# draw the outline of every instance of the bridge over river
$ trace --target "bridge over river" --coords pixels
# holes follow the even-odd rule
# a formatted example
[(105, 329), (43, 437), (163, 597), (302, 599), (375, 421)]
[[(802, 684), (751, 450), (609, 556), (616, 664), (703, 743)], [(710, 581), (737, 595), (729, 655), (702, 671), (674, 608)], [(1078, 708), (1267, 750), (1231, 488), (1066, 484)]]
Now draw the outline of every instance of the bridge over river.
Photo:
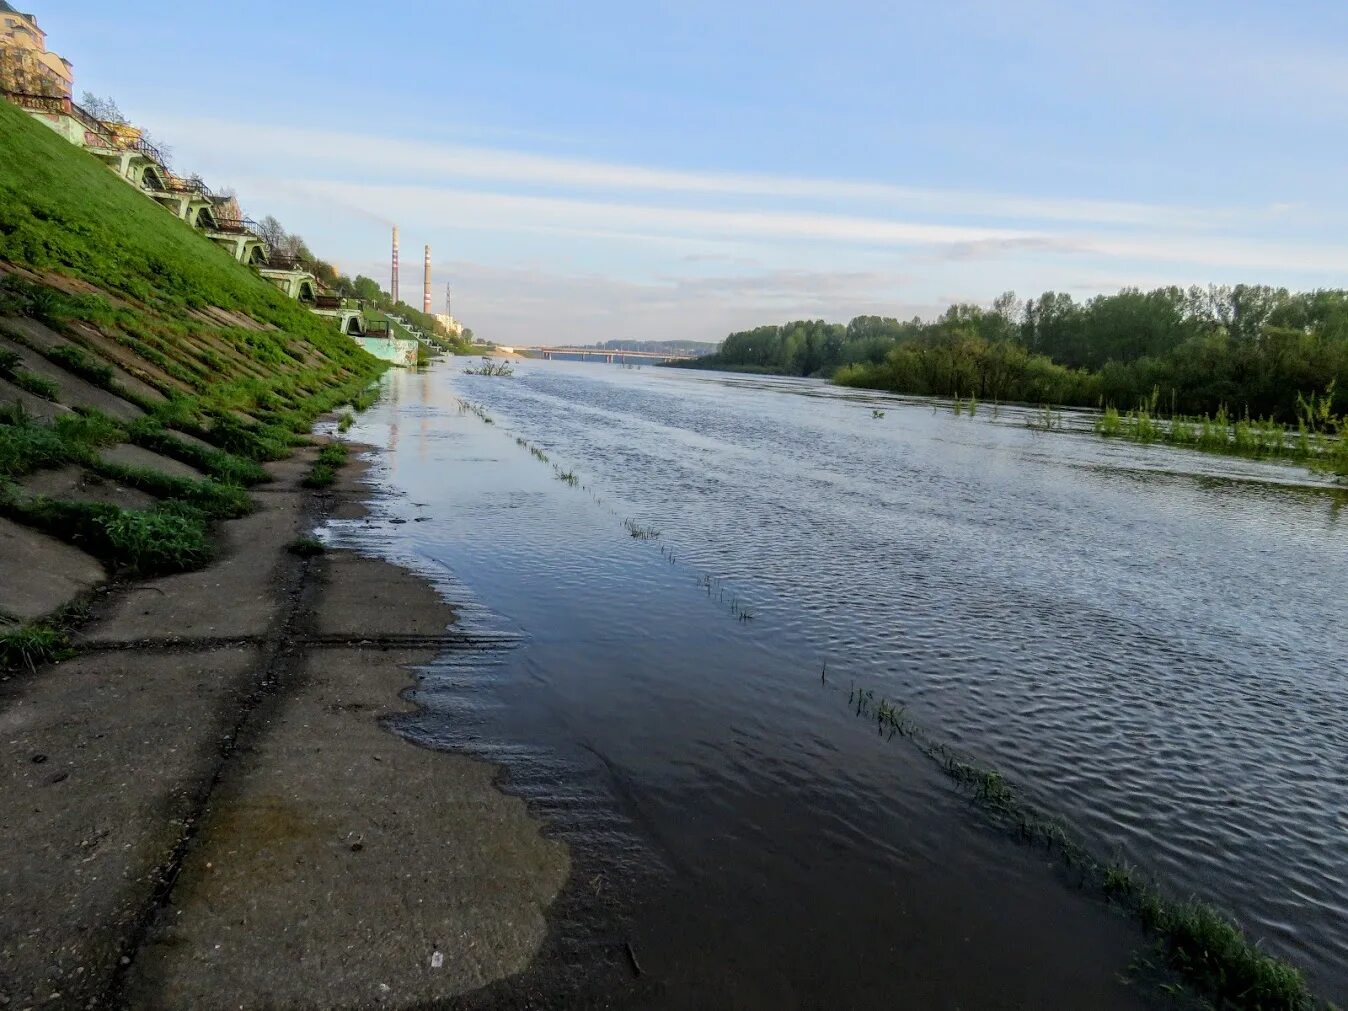
[(563, 360), (596, 361), (623, 364), (646, 364), (688, 360), (696, 356), (685, 354), (633, 351), (613, 349), (574, 347), (516, 347), (514, 350), (523, 355), (551, 360), (555, 358)]

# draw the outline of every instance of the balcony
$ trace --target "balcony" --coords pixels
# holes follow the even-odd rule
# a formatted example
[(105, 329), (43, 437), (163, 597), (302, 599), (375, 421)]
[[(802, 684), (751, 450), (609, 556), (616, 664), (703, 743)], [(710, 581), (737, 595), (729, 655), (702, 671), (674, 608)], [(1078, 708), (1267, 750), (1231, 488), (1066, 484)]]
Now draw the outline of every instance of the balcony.
[(239, 219), (215, 218), (215, 231), (236, 235), (257, 235), (257, 223), (249, 219)]
[(160, 166), (165, 165), (165, 159), (160, 149), (144, 140), (139, 138), (133, 141), (123, 143), (123, 148), (134, 151), (150, 159)]
[(197, 194), (213, 202), (215, 198), (209, 189), (200, 179), (183, 179), (174, 177), (167, 180), (165, 190), (167, 192), (182, 194)]
[(301, 271), (308, 271), (308, 266), (300, 257), (281, 253), (273, 252), (269, 255), (266, 267), (272, 270)]

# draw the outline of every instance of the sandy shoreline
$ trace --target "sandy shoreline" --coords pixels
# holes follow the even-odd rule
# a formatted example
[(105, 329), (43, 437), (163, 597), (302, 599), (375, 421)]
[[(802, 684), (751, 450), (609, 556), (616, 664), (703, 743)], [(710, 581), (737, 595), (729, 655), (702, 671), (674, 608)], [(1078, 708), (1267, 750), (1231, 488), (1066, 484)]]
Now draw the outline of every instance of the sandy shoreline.
[(260, 507), (253, 515), (222, 525), (223, 557), (204, 571), (115, 588), (82, 631), (80, 656), (10, 681), (0, 691), (0, 844), (9, 856), (0, 870), (0, 999), (8, 1007), (420, 1006), (457, 998), (526, 969), (545, 941), (547, 908), (566, 882), (571, 861), (562, 843), (544, 837), (520, 800), (501, 793), (489, 763), (418, 748), (382, 725), (408, 709), (400, 696), (411, 684), (408, 670), (431, 660), (454, 613), (422, 578), (388, 563), (337, 550), (301, 560), (284, 547), (331, 515), (358, 515), (368, 494), (359, 464), (349, 465), (328, 493), (305, 492), (299, 485), (316, 449), (270, 466), (275, 481), (256, 492)]

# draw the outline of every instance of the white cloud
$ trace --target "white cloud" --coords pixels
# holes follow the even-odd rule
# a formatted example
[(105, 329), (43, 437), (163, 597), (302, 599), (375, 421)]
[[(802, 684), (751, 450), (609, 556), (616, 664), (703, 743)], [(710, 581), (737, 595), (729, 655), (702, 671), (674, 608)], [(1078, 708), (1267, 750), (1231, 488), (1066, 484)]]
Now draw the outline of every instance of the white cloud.
[(271, 160), (283, 159), (292, 166), (377, 175), (384, 182), (423, 178), (488, 181), (492, 184), (617, 192), (677, 193), (696, 196), (746, 197), (854, 203), (915, 213), (1008, 220), (1031, 219), (1124, 226), (1214, 228), (1255, 212), (1248, 209), (1210, 209), (1064, 196), (1048, 197), (897, 185), (885, 182), (654, 168), (479, 147), (443, 145), (346, 132), (301, 129), (206, 119), (160, 118), (156, 121), (184, 147), (220, 155), (265, 150)]
[(931, 252), (945, 259), (1003, 259), (1034, 256), (1109, 258), (1226, 268), (1348, 273), (1348, 246), (1317, 244), (1275, 243), (1224, 235), (1047, 232), (906, 221), (897, 219), (791, 211), (724, 211), (414, 186), (310, 180), (304, 187), (319, 198), (374, 208), (389, 219), (433, 221), (451, 229), (508, 230), (643, 239), (658, 243), (673, 238), (697, 241), (817, 242)]

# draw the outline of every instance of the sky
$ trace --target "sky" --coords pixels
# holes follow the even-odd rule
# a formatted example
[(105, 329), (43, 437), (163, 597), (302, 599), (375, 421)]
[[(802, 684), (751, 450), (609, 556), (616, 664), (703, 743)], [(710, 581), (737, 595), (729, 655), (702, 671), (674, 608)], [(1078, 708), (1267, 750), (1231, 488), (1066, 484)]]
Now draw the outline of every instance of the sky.
[(73, 62), (77, 89), (109, 98), (171, 148), (176, 169), (235, 190), (250, 217), (272, 214), (343, 271), (389, 283), (389, 226), (401, 227), (403, 300), (419, 303), (423, 244), (432, 245), (435, 311), (452, 283), (455, 314), (482, 336), (511, 345), (586, 343), (617, 338), (717, 340), (736, 329), (806, 317), (844, 321), (859, 314), (932, 317), (952, 302), (988, 303), (1006, 289), (1027, 298), (1052, 289), (1082, 299), (1130, 285), (1266, 283), (1296, 288), (1343, 287), (1348, 276), (1348, 45), (1348, 7), (1339, 0), (975, 0), (801, 3), (783, 0), (390, 3), (242, 1), (167, 17), (161, 1), (28, 0), (55, 50)]

